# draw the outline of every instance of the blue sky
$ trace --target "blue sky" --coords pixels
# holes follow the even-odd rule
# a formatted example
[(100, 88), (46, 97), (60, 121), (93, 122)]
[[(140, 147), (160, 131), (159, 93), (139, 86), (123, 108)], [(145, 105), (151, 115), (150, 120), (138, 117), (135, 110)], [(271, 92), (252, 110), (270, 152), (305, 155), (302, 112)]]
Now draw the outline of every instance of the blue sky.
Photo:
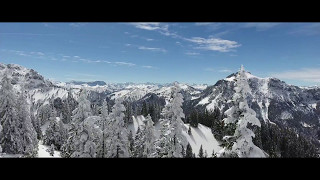
[(307, 86), (320, 84), (320, 23), (0, 23), (0, 62), (7, 64), (10, 63), (19, 64), (37, 71), (46, 78), (61, 81), (80, 80), (85, 81), (102, 80), (108, 83), (123, 82), (151, 82), (164, 83), (176, 81), (188, 83), (198, 83), (215, 84), (217, 80), (224, 78), (233, 72), (237, 71), (241, 64), (254, 75), (261, 77), (276, 77), (290, 84)]

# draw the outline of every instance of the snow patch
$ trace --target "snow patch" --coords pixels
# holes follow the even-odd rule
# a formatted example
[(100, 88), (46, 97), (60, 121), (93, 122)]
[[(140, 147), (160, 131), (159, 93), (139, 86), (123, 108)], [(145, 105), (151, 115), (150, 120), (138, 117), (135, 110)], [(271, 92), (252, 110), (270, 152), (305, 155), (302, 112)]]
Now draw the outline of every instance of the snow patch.
[(201, 90), (205, 90), (208, 86), (209, 85), (192, 85), (193, 88)]
[(312, 127), (312, 126), (304, 122), (300, 124), (304, 127), (309, 127), (307, 128), (311, 127)]
[(198, 105), (202, 105), (210, 103), (209, 102), (209, 97), (205, 97), (205, 98), (201, 100), (198, 104)]
[[(194, 152), (197, 156), (198, 155), (200, 148), (200, 147), (202, 144), (203, 152), (207, 151), (208, 157), (211, 157), (212, 155), (213, 149), (216, 154), (218, 152), (223, 148), (219, 146), (219, 142), (215, 139), (212, 133), (210, 128), (205, 126), (199, 123), (197, 128), (195, 128), (191, 126), (191, 135), (190, 135), (185, 131), (182, 132), (182, 134), (186, 137), (192, 148), (193, 154)], [(184, 124), (186, 128), (187, 129), (188, 129), (190, 125), (188, 124)]]
[(144, 124), (145, 118), (143, 115), (140, 115), (136, 117), (134, 116), (132, 116), (133, 119), (133, 123), (129, 124), (128, 126), (129, 132), (130, 130), (132, 131), (132, 135), (135, 136), (136, 131), (137, 132), (139, 126), (140, 128), (141, 129)]
[(235, 77), (236, 76), (231, 76), (233, 77), (226, 78), (223, 80), (230, 81), (234, 81)]
[(285, 111), (281, 113), (281, 117), (280, 118), (284, 120), (292, 119), (293, 118), (292, 114), (287, 111)]
[(192, 100), (200, 98), (201, 97), (198, 97), (192, 96), (191, 99)]
[(45, 145), (44, 146), (42, 140), (40, 140), (38, 144), (38, 157), (45, 158), (60, 157), (61, 157), (60, 152), (61, 151), (54, 151), (54, 155), (52, 157), (47, 150), (49, 149), (49, 147)]

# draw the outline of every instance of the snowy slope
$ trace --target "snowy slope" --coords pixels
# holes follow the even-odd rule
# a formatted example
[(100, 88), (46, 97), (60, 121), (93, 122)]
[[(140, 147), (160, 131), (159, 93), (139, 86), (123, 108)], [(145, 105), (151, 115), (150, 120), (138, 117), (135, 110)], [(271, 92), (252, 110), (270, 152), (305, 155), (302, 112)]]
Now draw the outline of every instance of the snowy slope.
[[(203, 125), (199, 124), (198, 128), (191, 127), (191, 135), (188, 135), (187, 131), (183, 131), (182, 134), (186, 137), (192, 148), (193, 152), (197, 155), (198, 155), (201, 144), (203, 147), (203, 151), (207, 151), (208, 157), (211, 157), (213, 150), (216, 152), (220, 151), (222, 148), (220, 147), (218, 142), (214, 137), (212, 133), (210, 128)], [(140, 116), (134, 117), (133, 118), (133, 123), (128, 126), (129, 130), (131, 130), (133, 134), (134, 135), (137, 130), (139, 125), (141, 127), (142, 124), (145, 119), (141, 114)], [(160, 125), (158, 122), (155, 126), (156, 132), (156, 136), (159, 137), (160, 133)], [(189, 128), (189, 124), (184, 124), (187, 130)]]
[[(186, 137), (192, 148), (194, 154), (198, 155), (200, 148), (201, 144), (204, 152), (207, 151), (208, 157), (211, 157), (213, 150), (216, 152), (220, 151), (222, 148), (220, 147), (218, 142), (214, 137), (212, 133), (210, 128), (200, 124), (199, 123), (198, 128), (195, 128), (191, 126), (191, 133), (190, 137), (186, 131), (183, 131), (183, 135)], [(188, 129), (190, 125), (189, 124), (185, 124), (185, 127)]]
[(135, 136), (136, 131), (137, 132), (139, 126), (141, 128), (144, 124), (144, 122), (142, 122), (146, 119), (141, 115), (136, 117), (134, 115), (133, 118), (133, 123), (129, 124), (128, 129), (132, 131), (133, 136)]
[(60, 155), (60, 151), (54, 151), (54, 156), (52, 156), (46, 151), (50, 148), (49, 147), (45, 145), (44, 146), (42, 141), (43, 140), (39, 141), (38, 146), (38, 157), (43, 158), (50, 158), (54, 157), (56, 158), (61, 157)]

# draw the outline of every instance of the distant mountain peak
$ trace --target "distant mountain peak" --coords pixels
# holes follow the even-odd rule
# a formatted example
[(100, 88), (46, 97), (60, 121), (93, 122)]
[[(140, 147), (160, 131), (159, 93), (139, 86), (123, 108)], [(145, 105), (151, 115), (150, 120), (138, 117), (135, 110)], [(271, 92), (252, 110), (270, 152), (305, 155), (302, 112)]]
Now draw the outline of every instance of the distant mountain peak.
[(97, 86), (103, 86), (107, 84), (103, 81), (96, 81), (88, 82), (78, 81), (72, 80), (72, 81), (65, 83), (67, 84), (82, 85), (87, 84), (89, 86), (95, 86), (99, 85)]

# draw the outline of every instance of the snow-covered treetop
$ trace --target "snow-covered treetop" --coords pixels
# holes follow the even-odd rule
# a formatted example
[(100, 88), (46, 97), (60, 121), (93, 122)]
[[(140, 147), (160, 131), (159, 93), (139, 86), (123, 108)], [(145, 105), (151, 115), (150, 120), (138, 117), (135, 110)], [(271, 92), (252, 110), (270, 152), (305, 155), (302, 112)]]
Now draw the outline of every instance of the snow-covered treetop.
[(87, 99), (87, 94), (85, 89), (83, 89), (80, 94), (80, 96), (78, 100), (79, 103), (77, 108), (73, 111), (73, 121), (77, 123), (84, 121), (84, 119), (88, 118), (92, 114), (90, 105), (90, 101), (88, 100)]

